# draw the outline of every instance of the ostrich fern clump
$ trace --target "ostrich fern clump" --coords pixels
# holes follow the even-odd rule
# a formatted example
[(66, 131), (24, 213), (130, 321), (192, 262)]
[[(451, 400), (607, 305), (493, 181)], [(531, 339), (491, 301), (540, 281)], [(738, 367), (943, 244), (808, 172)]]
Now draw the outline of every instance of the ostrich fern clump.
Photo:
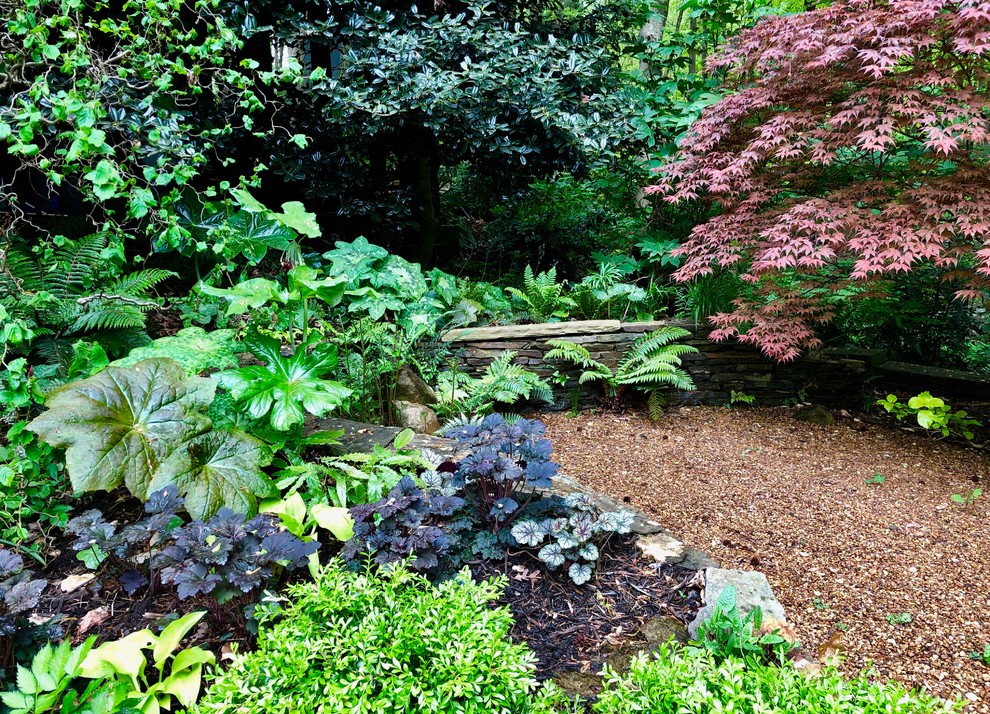
[(697, 352), (695, 347), (675, 342), (689, 335), (688, 331), (678, 327), (666, 326), (643, 335), (635, 340), (614, 370), (603, 363), (593, 358), (586, 347), (567, 340), (551, 339), (546, 342), (553, 348), (544, 355), (547, 360), (561, 360), (575, 364), (583, 369), (578, 379), (580, 385), (598, 381), (603, 383), (609, 398), (614, 399), (624, 386), (648, 392), (648, 409), (652, 419), (658, 419), (665, 403), (661, 389), (670, 388), (686, 390), (694, 389), (694, 384), (689, 374), (682, 367), (681, 355)]

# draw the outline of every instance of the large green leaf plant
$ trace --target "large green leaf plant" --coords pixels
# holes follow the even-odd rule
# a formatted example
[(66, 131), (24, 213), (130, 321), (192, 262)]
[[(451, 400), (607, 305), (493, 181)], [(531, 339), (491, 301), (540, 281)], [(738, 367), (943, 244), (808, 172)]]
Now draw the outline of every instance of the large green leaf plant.
[(352, 392), (340, 383), (324, 378), (337, 368), (337, 346), (322, 342), (309, 349), (306, 343), (299, 346), (288, 356), (283, 355), (281, 341), (252, 331), (243, 342), (244, 346), (265, 363), (219, 372), (215, 377), (223, 387), (229, 390), (237, 403), (243, 404), (251, 418), (268, 419), (271, 426), (278, 431), (287, 431), (300, 428), (307, 413), (320, 417), (343, 405)]
[(223, 505), (239, 512), (252, 513), (259, 499), (273, 496), (276, 488), (261, 469), (269, 464), (273, 455), (261, 441), (236, 429), (215, 429), (206, 412), (214, 397), (217, 383), (210, 379), (188, 376), (182, 366), (167, 358), (144, 360), (130, 367), (111, 366), (88, 378), (67, 384), (51, 392), (46, 399), (47, 410), (30, 422), (28, 428), (52, 446), (65, 449), (66, 468), (75, 491), (113, 490), (123, 484), (133, 496), (143, 500), (166, 485), (177, 484), (190, 515), (205, 520)]

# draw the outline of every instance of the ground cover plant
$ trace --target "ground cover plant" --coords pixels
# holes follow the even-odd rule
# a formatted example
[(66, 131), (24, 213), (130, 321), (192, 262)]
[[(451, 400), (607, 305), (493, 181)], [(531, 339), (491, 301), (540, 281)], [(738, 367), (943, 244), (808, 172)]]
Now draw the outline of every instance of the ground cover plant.
[(526, 712), (553, 711), (535, 695), (534, 658), (525, 646), (511, 643), (507, 637), (512, 618), (504, 608), (488, 608), (504, 586), (504, 581), (475, 582), (467, 572), (434, 588), (424, 577), (412, 573), (400, 563), (380, 571), (377, 577), (365, 571), (352, 572), (333, 562), (312, 582), (289, 587), (285, 607), (269, 622), (263, 622), (256, 651), (238, 655), (196, 707), (196, 712), (295, 712), (300, 710), (374, 712)]
[(958, 711), (960, 706), (917, 692), (910, 692), (898, 685), (874, 683), (866, 676), (847, 679), (833, 672), (810, 676), (789, 666), (778, 667), (732, 657), (720, 661), (710, 653), (698, 650), (679, 650), (667, 644), (654, 656), (641, 655), (633, 660), (628, 673), (606, 672), (603, 692), (592, 709), (599, 714), (624, 714), (628, 712), (648, 711), (660, 713), (685, 711), (715, 706), (738, 712), (770, 711), (775, 712), (909, 712), (913, 713)]

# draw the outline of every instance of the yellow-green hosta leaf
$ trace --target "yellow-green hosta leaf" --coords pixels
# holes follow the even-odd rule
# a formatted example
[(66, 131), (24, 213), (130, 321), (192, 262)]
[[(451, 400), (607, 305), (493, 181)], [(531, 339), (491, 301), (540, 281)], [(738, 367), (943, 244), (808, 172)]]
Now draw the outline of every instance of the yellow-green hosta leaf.
[(347, 541), (354, 536), (354, 522), (347, 508), (330, 506), (323, 504), (316, 504), (311, 507), (310, 512), (314, 520), (323, 528), (329, 531), (340, 541)]
[(99, 647), (90, 651), (83, 662), (80, 674), (86, 678), (93, 679), (112, 678), (119, 674), (127, 676), (136, 690), (140, 688), (139, 677), (143, 672), (147, 663), (143, 650), (153, 647), (157, 639), (149, 630), (145, 629), (128, 635), (118, 640), (105, 643)]
[(51, 392), (46, 400), (47, 410), (29, 424), (28, 429), (53, 446), (66, 449), (65, 460), (74, 491), (112, 490), (123, 483), (136, 498), (147, 500), (152, 479), (159, 466), (177, 447), (211, 429), (211, 421), (203, 413), (212, 401), (216, 386), (212, 380), (187, 376), (182, 367), (171, 359), (148, 359), (129, 367), (110, 367), (91, 377), (65, 385)]
[[(153, 652), (153, 660), (156, 665), (161, 665), (170, 656), (174, 653), (182, 639), (202, 618), (206, 614), (205, 610), (189, 613), (167, 625), (156, 639)], [(176, 667), (173, 662), (173, 671)]]

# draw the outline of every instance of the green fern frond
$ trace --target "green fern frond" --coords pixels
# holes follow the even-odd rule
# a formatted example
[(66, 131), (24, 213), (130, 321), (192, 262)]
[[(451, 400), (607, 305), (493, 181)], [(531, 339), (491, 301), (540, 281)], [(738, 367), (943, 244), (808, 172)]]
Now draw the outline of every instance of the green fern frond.
[(472, 394), (472, 398), (512, 404), (522, 399), (539, 399), (548, 403), (553, 401), (552, 389), (539, 376), (523, 367), (512, 362), (517, 354), (508, 350), (491, 362), (478, 382), (478, 391)]
[(647, 405), (649, 417), (653, 421), (659, 421), (666, 406), (666, 400), (660, 391), (656, 390), (652, 390), (649, 394)]
[(28, 255), (8, 243), (0, 249), (0, 296), (14, 296), (37, 292), (42, 288), (42, 276), (41, 271), (35, 261)]
[(625, 386), (652, 387), (669, 386), (683, 390), (689, 390), (694, 388), (693, 382), (688, 374), (679, 368), (670, 367), (668, 372), (654, 369), (643, 369), (632, 375), (625, 375), (617, 380), (617, 384)]
[(150, 290), (160, 283), (172, 277), (177, 277), (176, 273), (168, 270), (158, 269), (146, 269), (131, 273), (116, 280), (104, 291), (110, 294), (118, 294), (128, 296), (144, 296)]
[(103, 330), (141, 329), (145, 324), (145, 318), (141, 307), (111, 302), (105, 302), (93, 305), (78, 315), (69, 330), (74, 333)]
[(670, 344), (675, 340), (691, 334), (682, 328), (666, 326), (651, 333), (642, 335), (633, 343), (615, 371), (615, 383), (620, 385), (635, 386), (670, 386), (686, 390), (694, 388), (694, 384), (687, 372), (680, 368), (682, 355), (697, 352), (696, 347), (680, 344)]
[(80, 293), (89, 288), (94, 279), (97, 269), (100, 264), (102, 251), (108, 246), (108, 237), (103, 234), (94, 234), (77, 241), (69, 241), (55, 253), (52, 267), (44, 277), (45, 289), (61, 299), (69, 299), (71, 295)]
[(601, 365), (599, 369), (590, 369), (583, 371), (579, 377), (578, 382), (581, 385), (595, 381), (601, 381), (610, 382), (614, 376), (612, 370), (605, 365)]
[(633, 342), (628, 353), (629, 357), (641, 357), (660, 347), (663, 347), (682, 338), (690, 336), (690, 332), (682, 328), (673, 326), (663, 326), (652, 332), (643, 334)]
[(578, 380), (579, 385), (598, 380), (610, 381), (613, 377), (613, 371), (606, 365), (592, 358), (588, 349), (582, 345), (567, 340), (551, 339), (546, 342), (553, 348), (544, 355), (544, 359), (556, 359), (568, 361), (584, 369)]

